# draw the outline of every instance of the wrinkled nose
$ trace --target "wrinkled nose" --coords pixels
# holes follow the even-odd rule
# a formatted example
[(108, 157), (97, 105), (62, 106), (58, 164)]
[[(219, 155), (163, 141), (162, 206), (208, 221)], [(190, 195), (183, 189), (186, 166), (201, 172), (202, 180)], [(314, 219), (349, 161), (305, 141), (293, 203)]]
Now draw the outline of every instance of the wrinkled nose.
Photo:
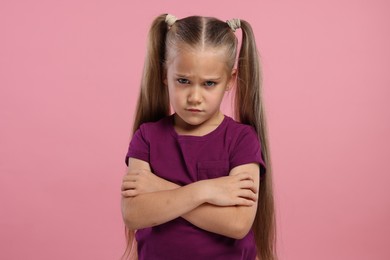
[(188, 97), (187, 99), (188, 103), (193, 104), (197, 104), (201, 103), (202, 99), (201, 90), (200, 91), (199, 87), (193, 87), (189, 93)]

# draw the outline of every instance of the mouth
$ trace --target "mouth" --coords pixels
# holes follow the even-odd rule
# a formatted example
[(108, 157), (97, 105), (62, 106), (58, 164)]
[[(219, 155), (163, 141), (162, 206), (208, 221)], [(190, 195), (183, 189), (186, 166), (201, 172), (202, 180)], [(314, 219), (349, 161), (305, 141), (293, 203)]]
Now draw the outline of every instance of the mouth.
[(187, 108), (186, 110), (190, 112), (202, 112), (202, 110), (194, 108)]

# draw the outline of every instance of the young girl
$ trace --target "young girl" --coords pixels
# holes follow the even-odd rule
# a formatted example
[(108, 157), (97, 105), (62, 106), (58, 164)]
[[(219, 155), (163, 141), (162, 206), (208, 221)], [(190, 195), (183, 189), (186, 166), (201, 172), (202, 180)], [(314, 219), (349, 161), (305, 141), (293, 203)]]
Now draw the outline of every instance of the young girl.
[[(128, 233), (128, 249), (125, 255), (130, 255), (134, 231), (137, 244), (138, 259), (224, 259), (275, 259), (275, 228), (271, 168), (268, 150), (265, 120), (260, 94), (261, 80), (257, 49), (252, 30), (248, 22), (236, 18), (225, 22), (214, 18), (194, 16), (178, 20), (173, 15), (161, 15), (154, 20), (149, 35), (149, 42), (133, 130), (134, 134), (125, 159), (129, 169), (122, 182), (122, 214)], [(221, 112), (220, 107), (224, 92), (235, 89), (235, 121)], [(238, 40), (233, 32), (241, 27), (242, 41), (237, 64), (235, 69)]]

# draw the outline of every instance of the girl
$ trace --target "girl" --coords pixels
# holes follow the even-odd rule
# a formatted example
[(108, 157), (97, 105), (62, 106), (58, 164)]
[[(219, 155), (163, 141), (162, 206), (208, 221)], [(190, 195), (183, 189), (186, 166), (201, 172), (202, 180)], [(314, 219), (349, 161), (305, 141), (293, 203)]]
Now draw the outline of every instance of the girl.
[[(246, 21), (235, 19), (224, 22), (214, 18), (194, 16), (178, 20), (173, 15), (161, 15), (154, 20), (149, 33), (149, 42), (133, 130), (134, 134), (125, 159), (129, 169), (122, 182), (122, 216), (128, 232), (128, 246), (125, 256), (132, 252), (134, 230), (137, 243), (138, 259), (244, 259), (275, 259), (275, 228), (271, 168), (268, 150), (265, 120), (260, 94), (261, 80), (257, 49), (251, 27)], [(235, 120), (221, 113), (220, 106), (225, 92), (231, 90), (235, 85)], [(234, 33), (240, 27), (242, 31), (242, 42), (236, 69), (235, 66), (238, 41)]]

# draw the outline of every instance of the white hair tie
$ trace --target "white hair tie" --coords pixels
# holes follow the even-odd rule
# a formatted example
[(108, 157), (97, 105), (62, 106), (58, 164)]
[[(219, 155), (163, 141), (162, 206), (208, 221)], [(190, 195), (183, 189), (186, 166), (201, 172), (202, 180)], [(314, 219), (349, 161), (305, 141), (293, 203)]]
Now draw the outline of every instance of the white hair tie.
[(235, 30), (241, 28), (241, 24), (240, 19), (236, 18), (232, 18), (234, 19), (227, 20), (226, 22), (233, 31), (233, 32), (237, 31)]
[(170, 28), (177, 20), (177, 19), (174, 15), (168, 14), (167, 13), (165, 20), (165, 21)]

